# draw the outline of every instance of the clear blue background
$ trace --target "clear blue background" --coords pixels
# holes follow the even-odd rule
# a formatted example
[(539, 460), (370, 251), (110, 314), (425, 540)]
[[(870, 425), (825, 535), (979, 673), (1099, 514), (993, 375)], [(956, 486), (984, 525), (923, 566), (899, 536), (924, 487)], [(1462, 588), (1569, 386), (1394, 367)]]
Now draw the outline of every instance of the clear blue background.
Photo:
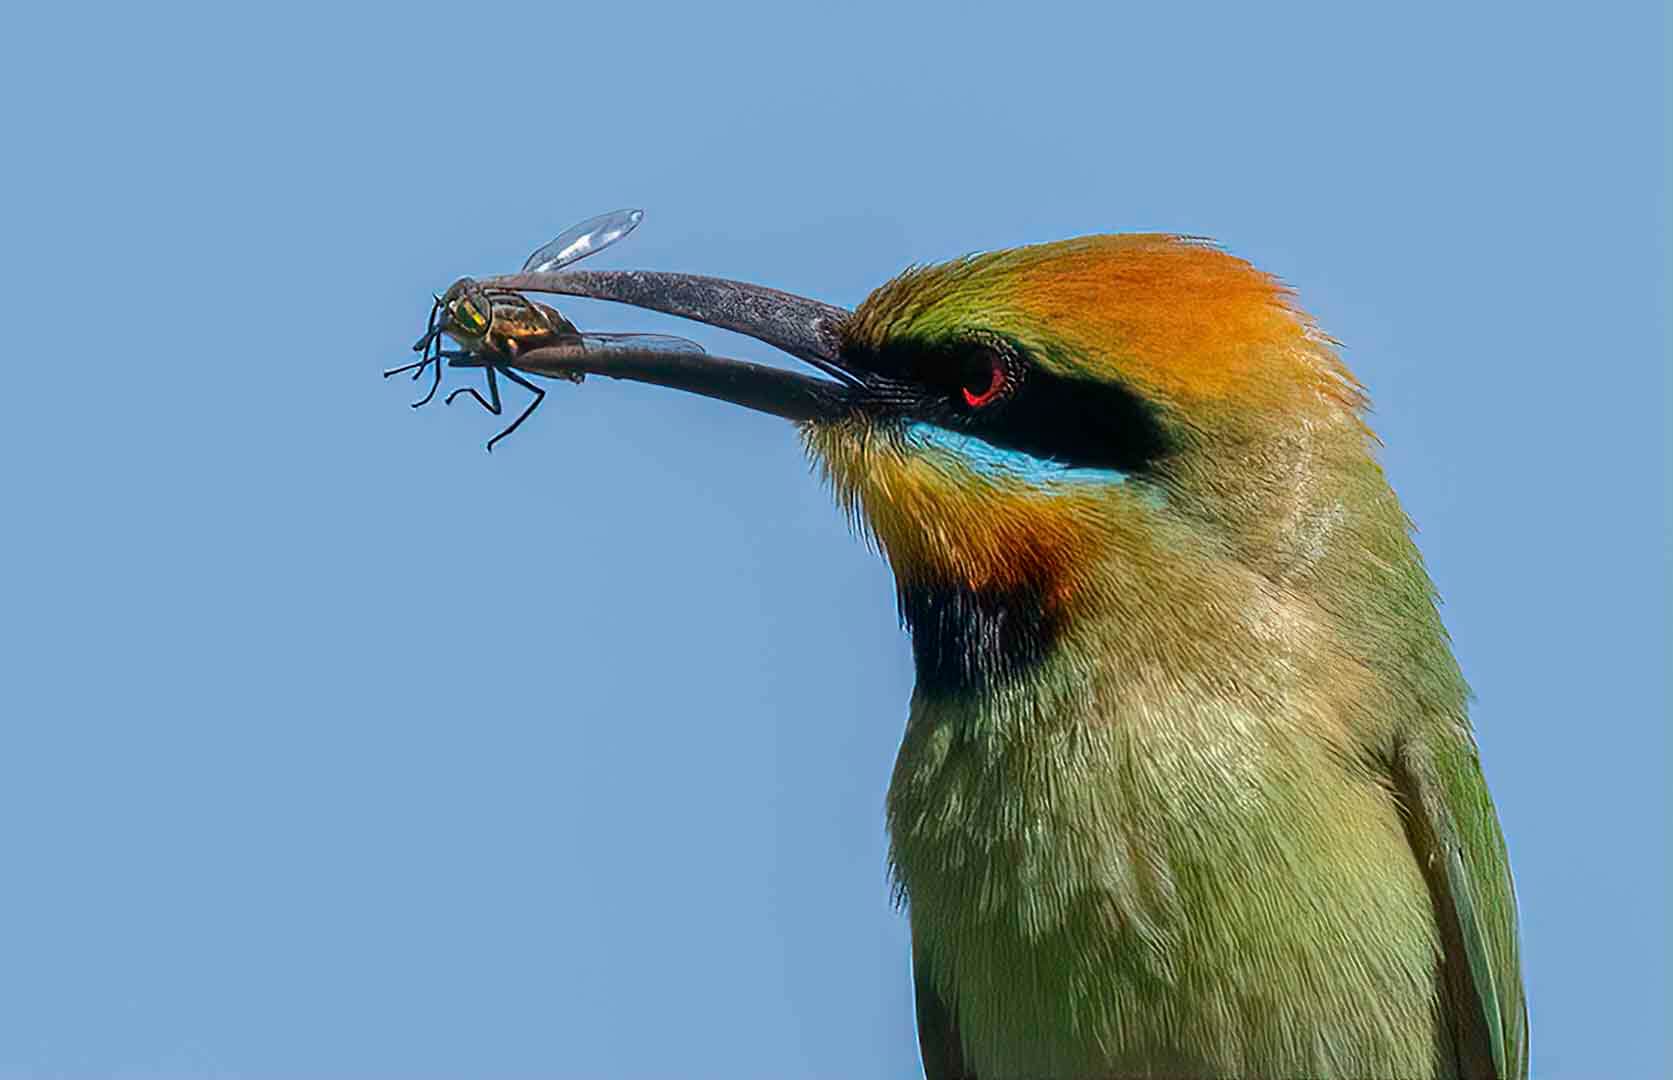
[[(624, 204), (648, 208), (644, 228), (597, 263), (736, 275), (850, 305), (908, 263), (1090, 232), (1163, 229), (1212, 235), (1294, 284), (1374, 393), (1388, 470), (1415, 520), (1478, 705), (1474, 714), (1521, 890), (1538, 1077), (1658, 1077), (1667, 1066), (1666, 695), (1667, 41), (1665, 5), (1381, 5), (1367, 11), (1171, 8), (1167, 15), (1036, 3), (1006, 7), (545, 4), (20, 9), (8, 15), (5, 54), (5, 499), (0, 790), (0, 1073), (9, 1077), (913, 1077), (916, 1069), (904, 929), (885, 882), (882, 798), (912, 679), (885, 569), (849, 536), (783, 423), (697, 399), (605, 381), (556, 388), (538, 417), (492, 457), (480, 448), (496, 425), (474, 408), (408, 410), (413, 384), (378, 378), (421, 330), (431, 293), (462, 273), (502, 272), (571, 221)], [(569, 305), (583, 326), (682, 331), (731, 354), (772, 360), (758, 344), (601, 305)]]

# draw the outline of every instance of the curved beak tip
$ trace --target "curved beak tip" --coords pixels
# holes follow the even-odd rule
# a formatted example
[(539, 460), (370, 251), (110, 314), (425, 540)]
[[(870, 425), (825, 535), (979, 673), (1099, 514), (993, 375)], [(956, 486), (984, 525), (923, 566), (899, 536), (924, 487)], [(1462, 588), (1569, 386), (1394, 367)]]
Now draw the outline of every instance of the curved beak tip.
[(758, 364), (698, 353), (627, 353), (619, 351), (577, 354), (573, 349), (532, 350), (519, 358), (520, 365), (549, 375), (582, 371), (654, 383), (694, 392), (798, 421), (833, 417), (848, 412), (860, 380), (841, 363), (841, 330), (851, 313), (845, 309), (767, 287), (698, 275), (636, 271), (568, 271), (509, 275), (482, 281), (488, 287), (603, 299), (670, 314), (753, 337), (812, 365), (833, 378), (823, 379)]

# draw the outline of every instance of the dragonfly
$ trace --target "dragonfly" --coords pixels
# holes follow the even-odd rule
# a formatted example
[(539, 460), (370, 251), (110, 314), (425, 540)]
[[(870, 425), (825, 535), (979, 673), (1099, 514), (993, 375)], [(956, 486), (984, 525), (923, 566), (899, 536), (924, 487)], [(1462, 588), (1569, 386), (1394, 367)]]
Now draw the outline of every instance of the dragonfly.
[[(448, 406), (462, 394), (468, 394), (494, 416), (504, 415), (497, 376), (501, 375), (532, 393), (532, 400), (512, 422), (487, 442), (487, 451), (516, 430), (541, 405), (547, 392), (525, 376), (534, 372), (518, 369), (518, 355), (535, 348), (569, 348), (580, 354), (617, 351), (635, 353), (653, 352), (704, 353), (702, 346), (684, 338), (662, 334), (581, 332), (553, 307), (532, 300), (514, 290), (487, 287), (467, 276), (453, 283), (443, 294), (435, 295), (425, 333), (413, 346), (419, 360), (383, 371), (384, 378), (410, 370), (413, 381), (432, 370), (431, 389), (411, 407), (427, 405), (439, 390), (442, 366), (485, 369), (487, 397), (470, 385), (452, 390), (443, 400)], [(556, 271), (620, 241), (639, 225), (644, 211), (635, 209), (602, 214), (571, 227), (530, 254), (521, 272), (542, 273)], [(539, 372), (581, 382), (585, 376), (580, 372)], [(443, 337), (452, 339), (459, 348), (444, 348)]]

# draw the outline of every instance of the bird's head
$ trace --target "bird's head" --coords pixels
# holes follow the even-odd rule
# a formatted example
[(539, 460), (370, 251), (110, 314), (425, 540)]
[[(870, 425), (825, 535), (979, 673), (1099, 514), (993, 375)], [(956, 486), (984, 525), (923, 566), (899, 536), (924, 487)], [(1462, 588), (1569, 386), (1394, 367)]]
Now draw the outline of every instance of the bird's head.
[[(904, 618), (913, 630), (920, 680), (962, 690), (1017, 670), (1077, 629), (1122, 627), (1124, 637), (1189, 651), (1217, 633), (1188, 621), (1223, 610), (1237, 623), (1282, 617), (1263, 598), (1279, 592), (1316, 596), (1318, 609), (1349, 617), (1383, 603), (1358, 583), (1373, 563), (1412, 560), (1406, 525), (1371, 454), (1362, 393), (1327, 339), (1274, 279), (1207, 242), (1168, 234), (1090, 237), (981, 255), (902, 273), (850, 312), (757, 287), (682, 275), (588, 272), (495, 278), (498, 287), (551, 289), (636, 303), (755, 335), (817, 365), (832, 378), (819, 379), (713, 357), (611, 362), (599, 373), (664, 383), (745, 404), (799, 421), (808, 447), (857, 525), (876, 541), (896, 572)], [(521, 361), (539, 370), (538, 350)]]

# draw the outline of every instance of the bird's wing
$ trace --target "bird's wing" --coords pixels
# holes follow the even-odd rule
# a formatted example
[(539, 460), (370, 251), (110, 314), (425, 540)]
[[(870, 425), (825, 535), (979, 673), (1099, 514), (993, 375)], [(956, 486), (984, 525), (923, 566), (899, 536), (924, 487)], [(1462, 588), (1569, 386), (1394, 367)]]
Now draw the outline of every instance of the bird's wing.
[(921, 1057), (926, 1080), (979, 1080), (964, 1066), (962, 1045), (956, 1017), (932, 984), (929, 963), (915, 937), (913, 952), (916, 1015)]
[(1517, 909), (1504, 840), (1481, 770), (1474, 740), (1462, 723), (1409, 740), (1401, 749), (1393, 774), (1407, 813), (1407, 828), (1432, 896), (1441, 933), (1446, 1000), (1462, 1077), (1486, 1080), (1526, 1080), (1528, 1072), (1527, 1017), (1518, 950)]

